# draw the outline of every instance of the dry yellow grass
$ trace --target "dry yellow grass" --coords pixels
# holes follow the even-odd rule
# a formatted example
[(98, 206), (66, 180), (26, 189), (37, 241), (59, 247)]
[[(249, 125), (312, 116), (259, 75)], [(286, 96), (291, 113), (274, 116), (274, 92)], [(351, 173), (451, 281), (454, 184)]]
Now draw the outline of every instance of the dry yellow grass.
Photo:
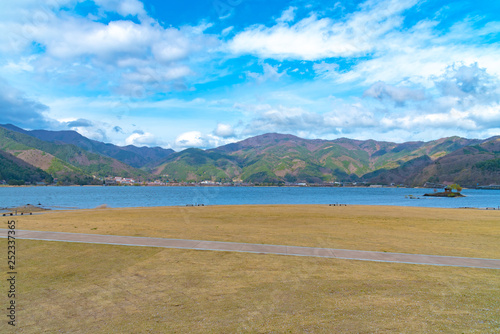
[[(372, 333), (494, 333), (500, 331), (500, 270), (495, 270), (398, 264), (302, 257), (70, 243), (26, 240), (17, 240), (18, 279), (17, 284), (18, 322), (17, 333)], [(500, 258), (500, 212), (491, 211), (352, 206), (348, 207), (317, 206), (231, 206), (85, 210), (16, 217), (18, 229), (214, 240), (448, 255)], [(6, 281), (2, 278), (0, 286), (0, 307), (7, 306)], [(0, 332), (8, 332), (6, 316), (0, 323)], [(6, 250), (6, 239), (0, 239), (0, 249)]]
[[(23, 333), (312, 333), (494, 333), (500, 330), (500, 276), (497, 270), (443, 267), (284, 256), (183, 250), (18, 240), (18, 326), (16, 332)], [(2, 279), (1, 289), (2, 308), (6, 304), (5, 283)], [(9, 332), (4, 318), (0, 324), (0, 332)], [(7, 249), (3, 238), (0, 242), (2, 249)]]
[(473, 257), (500, 258), (500, 211), (494, 211), (403, 207), (363, 206), (332, 207), (320, 205), (271, 205), (269, 206), (227, 206), (136, 208), (66, 211), (51, 212), (40, 215), (18, 217), (20, 226), (24, 229), (71, 232), (190, 239), (272, 244), (410, 253)]

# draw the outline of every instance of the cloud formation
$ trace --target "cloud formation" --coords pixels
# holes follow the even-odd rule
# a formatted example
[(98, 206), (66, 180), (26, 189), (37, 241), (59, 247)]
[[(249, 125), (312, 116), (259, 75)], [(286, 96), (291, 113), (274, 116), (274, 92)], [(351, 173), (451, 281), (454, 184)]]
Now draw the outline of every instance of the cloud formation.
[(235, 132), (232, 126), (227, 124), (219, 123), (218, 123), (216, 128), (214, 131), (214, 135), (223, 138), (230, 138), (235, 136)]
[(140, 19), (144, 19), (148, 17), (144, 7), (143, 3), (137, 0), (93, 0), (103, 10), (110, 12), (115, 12), (123, 17), (132, 16), (136, 16)]
[(42, 114), (50, 108), (49, 107), (35, 100), (28, 97), (23, 93), (7, 84), (5, 81), (0, 79), (0, 124), (12, 123), (17, 126), (31, 129), (47, 127), (51, 125), (51, 120), (48, 119)]
[(255, 79), (257, 83), (262, 83), (268, 81), (277, 81), (287, 73), (285, 71), (279, 72), (279, 70), (278, 66), (273, 66), (267, 63), (263, 63), (263, 73), (248, 72), (246, 73), (248, 77)]
[(286, 107), (281, 105), (277, 106), (265, 105), (239, 105), (238, 108), (254, 114), (252, 120), (245, 125), (240, 133), (245, 136), (256, 135), (269, 132), (288, 133), (300, 136), (317, 138), (321, 136), (336, 135), (350, 133), (357, 129), (373, 127), (377, 125), (374, 113), (358, 104), (337, 106), (335, 110), (321, 114), (300, 108)]
[(147, 132), (140, 131), (136, 131), (128, 137), (127, 137), (125, 141), (126, 145), (132, 145), (141, 147), (144, 146), (151, 146), (149, 147), (157, 146), (161, 146), (161, 143), (156, 136), (151, 133)]
[[(206, 148), (266, 132), (290, 133), (309, 138), (349, 136), (397, 141), (427, 139), (448, 135), (457, 135), (483, 138), (500, 132), (500, 64), (498, 60), (500, 21), (486, 7), (403, 0), (371, 0), (327, 6), (294, 1), (270, 4), (265, 10), (250, 2), (237, 7), (242, 1), (217, 1), (216, 5), (228, 4), (230, 10), (215, 6), (211, 9), (218, 14), (196, 11), (183, 12), (180, 20), (151, 9), (156, 5), (146, 0), (92, 0), (88, 1), (62, 0), (45, 2), (24, 0), (4, 6), (0, 12), (0, 75), (8, 80), (0, 84), (0, 122), (31, 128), (73, 129), (94, 139), (108, 140), (117, 144), (158, 145), (179, 149), (192, 146)], [(22, 87), (22, 92), (11, 87)]]
[(423, 89), (414, 89), (406, 87), (399, 87), (387, 84), (380, 81), (373, 84), (370, 88), (365, 91), (363, 95), (366, 96), (375, 98), (379, 100), (390, 100), (394, 101), (397, 106), (404, 106), (405, 103), (409, 101), (421, 101), (425, 99), (425, 93)]
[[(75, 3), (57, 3), (61, 6), (50, 7), (39, 5), (40, 19), (36, 20), (37, 16), (28, 14), (28, 4), (24, 4), (26, 8), (19, 6), (13, 17), (0, 16), (5, 21), (0, 24), (0, 30), (22, 32), (9, 35), (10, 40), (4, 43), (17, 46), (4, 50), (14, 56), (23, 53), (36, 51), (37, 56), (22, 66), (28, 66), (46, 74), (57, 72), (59, 77), (75, 81), (76, 85), (87, 79), (89, 70), (102, 77), (108, 76), (114, 82), (112, 86), (121, 88), (114, 91), (132, 96), (137, 87), (147, 90), (151, 88), (165, 90), (172, 89), (177, 81), (186, 82), (197, 73), (193, 66), (196, 62), (191, 58), (208, 52), (219, 43), (216, 37), (203, 33), (210, 25), (174, 27), (164, 27), (147, 15), (142, 2), (135, 0), (118, 1), (114, 0), (94, 0), (101, 16), (93, 17), (92, 15), (82, 16), (60, 9), (66, 5), (71, 8)], [(121, 15), (122, 19), (109, 20), (108, 14)], [(136, 16), (140, 21), (132, 19)], [(33, 51), (33, 45), (38, 46)], [(82, 72), (75, 75), (75, 71)]]
[(289, 24), (294, 18), (294, 9), (290, 8), (284, 11), (274, 26), (268, 27), (261, 25), (256, 25), (248, 28), (234, 37), (228, 45), (229, 50), (236, 54), (252, 54), (264, 59), (271, 58), (280, 60), (293, 59), (313, 61), (326, 58), (360, 56), (364, 55), (377, 49), (380, 45), (379, 40), (392, 30), (401, 26), (403, 19), (401, 15), (404, 10), (409, 8), (416, 4), (417, 0), (388, 0), (384, 1), (368, 1), (364, 3), (359, 11), (353, 13), (341, 21), (336, 21), (326, 17), (320, 18), (314, 13), (294, 24)]
[(175, 140), (173, 145), (174, 150), (180, 150), (193, 147), (205, 149), (210, 148), (216, 147), (230, 143), (235, 141), (234, 135), (232, 131), (232, 128), (228, 125), (219, 124), (213, 134), (205, 134), (200, 131), (191, 131), (180, 134)]
[(485, 68), (480, 68), (477, 63), (474, 63), (469, 66), (462, 64), (455, 64), (447, 68), (446, 72), (441, 76), (435, 78), (435, 84), (443, 96), (451, 96), (463, 99), (469, 97), (485, 102), (491, 101), (494, 102), (500, 102), (500, 80), (499, 80), (487, 72)]
[(400, 85), (391, 85), (384, 82), (376, 82), (371, 86), (354, 102), (349, 103), (340, 99), (333, 100), (329, 111), (321, 113), (302, 107), (289, 107), (282, 105), (275, 106), (267, 104), (254, 105), (240, 104), (234, 106), (243, 113), (251, 115), (251, 120), (246, 123), (240, 133), (245, 136), (273, 132), (290, 133), (307, 137), (332, 136), (359, 134), (371, 136), (375, 133), (381, 137), (394, 141), (390, 136), (397, 132), (399, 136), (406, 132), (404, 140), (411, 140), (416, 131), (420, 137), (431, 136), (431, 131), (439, 131), (445, 135), (466, 135), (477, 136), (484, 132), (490, 134), (489, 130), (500, 125), (500, 81), (476, 64), (467, 65), (453, 64), (442, 75), (433, 77), (435, 84), (427, 89), (407, 81)]
[(69, 128), (88, 127), (89, 127), (93, 126), (93, 122), (89, 120), (80, 118), (74, 121), (70, 121), (66, 123), (67, 127)]
[[(485, 68), (480, 68), (477, 63), (469, 65), (458, 63), (448, 67), (442, 75), (433, 77), (434, 81), (434, 86), (428, 88), (426, 92), (422, 90), (410, 90), (405, 87), (390, 86), (381, 82), (375, 84), (365, 91), (364, 96), (377, 98), (382, 104), (382, 108), (386, 111), (386, 115), (380, 120), (380, 128), (387, 130), (401, 129), (411, 131), (430, 129), (446, 129), (464, 133), (477, 133), (500, 126), (500, 80), (487, 72)], [(413, 102), (412, 107), (402, 113), (391, 109), (390, 102), (393, 101), (402, 104)]]

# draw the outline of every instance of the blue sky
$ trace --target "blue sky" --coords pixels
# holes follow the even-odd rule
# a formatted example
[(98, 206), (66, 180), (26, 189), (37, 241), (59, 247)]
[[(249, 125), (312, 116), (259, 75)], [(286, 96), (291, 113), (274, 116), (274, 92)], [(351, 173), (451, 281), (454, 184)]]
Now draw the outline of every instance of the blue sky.
[(471, 138), (485, 138), (500, 134), (500, 3), (492, 1), (375, 0), (369, 1), (307, 1), (219, 0), (212, 1), (66, 0), (20, 0), (12, 4), (0, 3), (0, 123), (11, 123), (27, 129), (75, 130), (90, 138), (119, 145), (160, 146), (178, 150), (188, 147), (210, 148), (268, 132), (288, 133), (307, 138), (333, 139), (341, 137), (395, 141), (429, 140), (456, 135)]

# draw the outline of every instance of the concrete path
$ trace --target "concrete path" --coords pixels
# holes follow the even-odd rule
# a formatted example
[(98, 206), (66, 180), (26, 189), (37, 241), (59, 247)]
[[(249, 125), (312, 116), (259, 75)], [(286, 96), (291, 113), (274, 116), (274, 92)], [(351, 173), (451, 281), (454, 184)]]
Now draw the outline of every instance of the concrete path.
[[(155, 247), (185, 249), (200, 250), (241, 252), (252, 253), (318, 257), (370, 261), (414, 264), (463, 267), (495, 269), (500, 269), (500, 260), (462, 257), (444, 256), (366, 251), (337, 249), (274, 245), (194, 240), (141, 237), (73, 233), (17, 230), (15, 234), (16, 239), (22, 239), (69, 242), (133, 246)], [(7, 238), (7, 229), (0, 229), (0, 237)]]

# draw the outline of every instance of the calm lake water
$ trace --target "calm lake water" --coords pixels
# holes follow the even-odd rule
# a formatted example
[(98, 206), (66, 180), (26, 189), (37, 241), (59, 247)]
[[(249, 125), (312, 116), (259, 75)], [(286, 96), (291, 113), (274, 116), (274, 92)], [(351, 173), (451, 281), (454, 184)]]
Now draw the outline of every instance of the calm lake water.
[[(500, 190), (482, 190), (464, 189), (461, 193), (467, 196), (463, 198), (443, 198), (423, 197), (424, 192), (432, 192), (432, 189), (386, 188), (328, 188), (306, 187), (76, 187), (0, 187), (0, 207), (10, 207), (28, 204), (36, 205), (40, 203), (44, 207), (55, 209), (92, 208), (105, 204), (111, 207), (131, 207), (172, 206), (191, 204), (219, 205), (262, 204), (338, 204), (384, 205), (457, 208), (462, 207), (500, 207)], [(413, 195), (419, 199), (409, 199), (404, 196)]]

